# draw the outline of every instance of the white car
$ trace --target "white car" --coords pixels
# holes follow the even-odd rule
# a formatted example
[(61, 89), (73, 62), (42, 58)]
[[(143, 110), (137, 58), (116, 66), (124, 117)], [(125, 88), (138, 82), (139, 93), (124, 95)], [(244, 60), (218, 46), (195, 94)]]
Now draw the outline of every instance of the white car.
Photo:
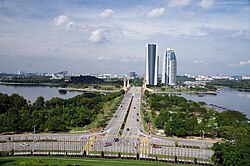
[(21, 142), (20, 147), (26, 147), (30, 145), (27, 143), (22, 143)]

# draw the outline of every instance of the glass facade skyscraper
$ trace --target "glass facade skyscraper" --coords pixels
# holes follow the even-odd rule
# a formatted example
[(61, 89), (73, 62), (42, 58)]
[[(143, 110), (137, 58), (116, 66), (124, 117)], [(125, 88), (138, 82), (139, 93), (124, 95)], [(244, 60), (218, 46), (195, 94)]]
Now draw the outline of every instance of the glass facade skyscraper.
[(158, 45), (156, 44), (146, 44), (146, 85), (157, 85), (158, 81), (159, 64), (158, 49)]
[(166, 50), (163, 58), (162, 75), (162, 84), (164, 84), (175, 85), (176, 83), (177, 67), (176, 55), (173, 49), (167, 48), (167, 50)]

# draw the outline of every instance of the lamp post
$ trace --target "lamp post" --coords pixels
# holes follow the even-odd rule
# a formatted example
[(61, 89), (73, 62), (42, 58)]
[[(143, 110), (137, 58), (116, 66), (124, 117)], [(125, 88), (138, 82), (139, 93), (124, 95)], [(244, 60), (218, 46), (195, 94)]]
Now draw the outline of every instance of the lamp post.
[(36, 123), (34, 126), (33, 124), (34, 132), (33, 130), (34, 134), (36, 133), (35, 128), (37, 125)]

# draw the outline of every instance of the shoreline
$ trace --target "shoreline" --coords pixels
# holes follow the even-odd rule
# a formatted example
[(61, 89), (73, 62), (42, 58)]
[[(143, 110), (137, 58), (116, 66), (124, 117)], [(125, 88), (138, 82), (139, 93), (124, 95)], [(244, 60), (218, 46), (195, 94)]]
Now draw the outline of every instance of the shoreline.
[(176, 95), (181, 94), (196, 94), (200, 95), (198, 94), (211, 95), (216, 95), (219, 93), (216, 91), (208, 91), (204, 92), (194, 91), (180, 92), (176, 91), (170, 92), (165, 91), (167, 92), (163, 91), (152, 91), (148, 93), (159, 94), (178, 94)]
[(16, 86), (14, 85), (19, 86), (50, 86), (51, 88), (51, 86), (55, 87), (59, 87), (59, 85), (58, 84), (48, 83), (24, 83), (10, 82), (1, 82), (0, 80), (0, 85), (11, 85)]
[(105, 90), (99, 89), (101, 90), (97, 89), (90, 89), (84, 88), (86, 89), (80, 88), (69, 88), (71, 87), (64, 88), (60, 87), (59, 86), (58, 91), (62, 90), (63, 91), (73, 91), (88, 92), (96, 92), (111, 93), (118, 92), (121, 90)]

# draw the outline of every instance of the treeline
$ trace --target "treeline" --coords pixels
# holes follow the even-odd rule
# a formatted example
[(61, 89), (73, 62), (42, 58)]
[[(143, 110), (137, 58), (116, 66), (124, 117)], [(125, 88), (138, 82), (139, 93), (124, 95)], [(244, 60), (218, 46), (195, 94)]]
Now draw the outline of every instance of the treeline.
[(33, 131), (33, 126), (36, 125), (36, 131), (40, 132), (45, 131), (63, 131), (67, 130), (67, 127), (84, 126), (89, 124), (94, 121), (97, 115), (102, 112), (102, 108), (104, 103), (110, 101), (123, 94), (125, 92), (121, 91), (120, 92), (112, 93), (106, 95), (97, 93), (85, 93), (74, 97), (69, 99), (53, 98), (49, 101), (45, 101), (43, 97), (39, 96), (33, 104), (29, 103), (28, 101), (21, 96), (17, 94), (13, 94), (9, 96), (5, 94), (0, 93), (0, 133), (5, 132), (17, 132), (15, 133), (29, 132)]
[(6, 77), (1, 79), (2, 82), (16, 83), (20, 83), (35, 84), (47, 83), (56, 84), (63, 83), (64, 81), (64, 79), (58, 80), (60, 79), (49, 79), (52, 77), (46, 76), (13, 76), (11, 77)]
[(176, 79), (177, 82), (181, 82), (182, 83), (186, 81), (195, 81), (195, 78), (184, 76), (177, 76)]
[(106, 79), (100, 79), (96, 77), (92, 76), (76, 76), (68, 77), (61, 79), (51, 79), (51, 77), (47, 76), (18, 76), (12, 75), (14, 76), (6, 77), (0, 77), (0, 79), (2, 82), (13, 83), (20, 83), (25, 84), (25, 86), (29, 85), (31, 86), (38, 85), (40, 86), (48, 84), (56, 86), (64, 87), (71, 86), (91, 85), (107, 85), (122, 86), (123, 84), (123, 80), (118, 78)]
[(77, 84), (99, 84), (105, 82), (101, 79), (97, 78), (93, 76), (78, 76), (76, 77), (71, 77), (70, 80), (71, 80), (70, 83)]
[(146, 93), (147, 99), (147, 103), (149, 104), (152, 116), (155, 120), (154, 122), (155, 126), (159, 129), (164, 129), (166, 135), (185, 136), (199, 136), (204, 133), (205, 136), (214, 137), (221, 137), (225, 138), (225, 131), (230, 127), (235, 127), (235, 130), (240, 127), (244, 128), (248, 128), (249, 126), (248, 120), (246, 116), (240, 112), (231, 110), (225, 111), (220, 113), (211, 109), (204, 107), (205, 103), (203, 102), (195, 102), (190, 100), (186, 100), (185, 98), (177, 96), (166, 96)]
[(222, 79), (220, 80), (214, 80), (207, 84), (210, 84), (208, 85), (221, 86), (225, 86), (231, 88), (239, 89), (243, 89), (250, 90), (250, 80), (234, 80)]

